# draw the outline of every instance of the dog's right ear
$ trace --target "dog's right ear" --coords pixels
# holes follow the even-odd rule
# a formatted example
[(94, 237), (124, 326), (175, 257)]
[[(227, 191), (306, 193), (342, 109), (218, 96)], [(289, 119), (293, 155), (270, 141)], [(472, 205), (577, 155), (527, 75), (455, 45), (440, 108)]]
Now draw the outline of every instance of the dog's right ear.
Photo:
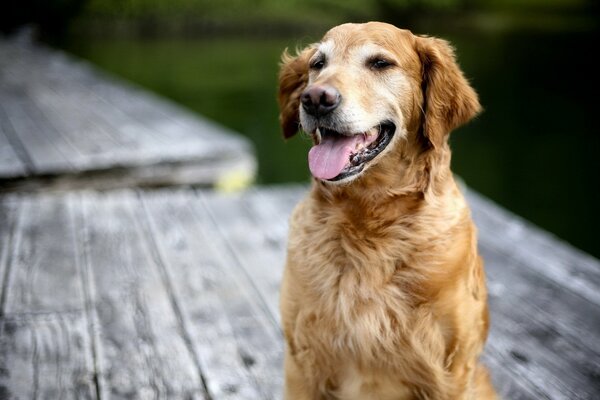
[(308, 80), (309, 61), (316, 50), (315, 45), (310, 45), (295, 56), (290, 55), (287, 49), (282, 53), (279, 77), (278, 102), (280, 111), (279, 118), (280, 124), (285, 138), (289, 138), (296, 134), (299, 128), (299, 115), (300, 97), (307, 84)]

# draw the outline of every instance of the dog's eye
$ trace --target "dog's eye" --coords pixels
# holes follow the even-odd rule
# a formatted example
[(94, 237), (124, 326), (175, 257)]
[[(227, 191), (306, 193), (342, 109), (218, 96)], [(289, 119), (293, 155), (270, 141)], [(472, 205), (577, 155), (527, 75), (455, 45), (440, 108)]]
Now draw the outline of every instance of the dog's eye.
[(370, 60), (369, 60), (368, 64), (371, 69), (380, 70), (387, 68), (393, 65), (391, 62), (381, 58), (374, 58)]
[(310, 66), (310, 68), (316, 70), (320, 70), (324, 67), (325, 63), (325, 60), (323, 59), (317, 59), (317, 60), (313, 62)]

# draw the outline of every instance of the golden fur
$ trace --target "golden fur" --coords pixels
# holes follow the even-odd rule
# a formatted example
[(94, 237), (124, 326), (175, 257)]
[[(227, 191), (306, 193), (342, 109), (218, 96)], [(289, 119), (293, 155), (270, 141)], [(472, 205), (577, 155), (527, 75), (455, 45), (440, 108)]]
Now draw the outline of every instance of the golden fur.
[[(285, 373), (285, 399), (290, 400), (337, 399), (341, 400), (462, 399), (494, 399), (495, 395), (486, 371), (478, 362), (488, 331), (487, 295), (482, 261), (477, 252), (476, 234), (467, 205), (454, 180), (450, 168), (450, 152), (447, 142), (448, 133), (480, 112), (477, 95), (467, 82), (455, 61), (452, 49), (445, 40), (417, 36), (386, 23), (343, 24), (328, 32), (320, 43), (309, 46), (294, 57), (285, 53), (282, 62), (279, 91), (280, 117), (284, 135), (289, 138), (308, 117), (299, 115), (301, 92), (314, 83), (326, 83), (337, 88), (345, 102), (339, 107), (351, 107), (363, 119), (382, 114), (396, 122), (397, 131), (391, 143), (354, 180), (336, 183), (315, 179), (310, 193), (296, 208), (291, 216), (287, 260), (281, 292), (281, 317), (286, 340)], [(394, 65), (384, 72), (375, 72), (365, 67), (363, 58), (374, 51), (392, 59)], [(308, 65), (315, 53), (327, 50), (328, 67), (312, 72)], [(349, 126), (360, 126), (360, 121), (347, 121)]]

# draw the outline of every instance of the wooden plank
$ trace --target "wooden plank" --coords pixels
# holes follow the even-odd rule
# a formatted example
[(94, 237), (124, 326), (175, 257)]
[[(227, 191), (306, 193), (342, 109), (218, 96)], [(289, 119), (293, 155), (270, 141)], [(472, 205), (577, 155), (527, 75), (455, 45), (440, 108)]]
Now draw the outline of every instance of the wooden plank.
[(140, 205), (131, 191), (107, 195), (86, 193), (82, 198), (82, 220), (85, 226), (85, 242), (89, 243), (85, 250), (85, 259), (91, 275), (95, 293), (95, 308), (98, 318), (99, 339), (98, 350), (100, 373), (106, 385), (106, 391), (111, 398), (124, 399), (133, 397), (150, 398), (187, 398), (206, 399), (201, 373), (194, 360), (182, 322), (175, 311), (168, 285), (163, 278), (151, 244), (147, 240), (140, 225)]
[(87, 87), (80, 85), (71, 88), (64, 85), (43, 90), (47, 82), (33, 83), (34, 87), (29, 91), (34, 92), (32, 100), (44, 113), (51, 122), (77, 151), (77, 158), (73, 161), (79, 170), (93, 170), (110, 168), (143, 166), (148, 164), (167, 163), (181, 164), (185, 161), (197, 163), (200, 159), (205, 164), (211, 163), (220, 164), (221, 158), (232, 159), (235, 153), (243, 157), (243, 153), (250, 153), (249, 148), (245, 150), (231, 142), (226, 142), (216, 135), (202, 139), (191, 134), (191, 130), (183, 126), (179, 130), (180, 134), (173, 138), (173, 125), (177, 126), (181, 124), (173, 124), (171, 120), (161, 121), (154, 117), (153, 125), (133, 119), (120, 108), (116, 106), (120, 101), (105, 101)]
[(244, 204), (245, 200), (243, 194), (222, 194), (203, 191), (198, 193), (210, 215), (213, 228), (226, 242), (230, 252), (242, 267), (242, 271), (254, 284), (256, 294), (262, 301), (265, 308), (276, 323), (280, 324), (279, 307), (279, 288), (283, 271), (283, 247), (270, 245), (271, 241), (267, 233), (268, 229), (262, 227), (270, 222), (271, 218), (264, 220), (258, 220)]
[(484, 245), (504, 252), (509, 257), (518, 259), (541, 275), (550, 278), (560, 286), (570, 290), (577, 295), (584, 297), (596, 305), (600, 307), (600, 261), (574, 248), (566, 243), (511, 213), (497, 206), (491, 201), (468, 189), (467, 198), (472, 208), (474, 219), (479, 230), (480, 243)]
[[(18, 156), (5, 131), (4, 124), (0, 123), (0, 178), (8, 178), (26, 175), (27, 173), (27, 166)], [(0, 119), (3, 118), (0, 113)]]
[[(282, 339), (277, 327), (279, 276), (283, 266), (289, 213), (306, 188), (259, 188), (231, 196), (208, 192), (142, 192), (138, 197), (133, 191), (99, 194), (0, 197), (0, 278), (3, 303), (0, 319), (0, 398), (9, 391), (13, 397), (28, 398), (162, 397), (280, 399)], [(502, 247), (495, 238), (520, 221), (496, 219), (494, 207), (477, 200), (471, 205), (480, 227), (480, 248), (486, 261), (492, 322), (490, 337), (483, 358), (501, 395), (508, 399), (595, 399), (600, 391), (600, 311), (593, 298), (576, 290), (578, 286), (557, 281), (556, 273), (544, 274), (533, 264), (541, 259), (529, 256), (529, 237), (543, 241), (543, 247), (563, 247), (553, 268), (562, 268), (564, 245), (525, 225), (519, 225), (519, 242), (504, 241)], [(570, 273), (588, 274), (589, 260), (578, 254), (567, 259)], [(587, 288), (595, 286), (593, 272)]]
[[(530, 273), (524, 265), (512, 262), (503, 254), (484, 248), (482, 252), (485, 260), (490, 291), (491, 329), (487, 348), (489, 357), (495, 358), (512, 380), (536, 393), (536, 398), (567, 399), (579, 398), (584, 399), (594, 399), (594, 393), (600, 393), (600, 385), (597, 378), (600, 374), (600, 367), (597, 350), (598, 330), (591, 328), (600, 324), (600, 313), (584, 299), (570, 296), (569, 292), (555, 286), (553, 282)], [(569, 326), (570, 321), (588, 319), (583, 326)], [(547, 296), (554, 294), (554, 298)]]
[[(20, 46), (16, 43), (1, 41), (0, 47), (6, 56), (0, 63), (3, 73), (0, 77), (0, 113), (0, 129), (13, 131), (15, 140), (22, 144), (24, 159), (30, 159), (30, 175), (10, 169), (3, 173), (0, 168), (1, 187), (4, 191), (83, 188), (88, 187), (101, 189), (135, 186), (188, 185), (215, 185), (234, 176), (251, 180), (256, 173), (256, 164), (250, 142), (226, 129), (194, 115), (169, 102), (115, 78), (107, 77), (85, 62), (78, 62), (66, 54), (38, 46)], [(10, 175), (10, 179), (4, 178), (2, 174)]]
[(16, 315), (0, 318), (0, 399), (55, 399), (74, 400), (97, 399), (86, 319), (82, 313), (73, 313)]
[[(578, 348), (572, 350), (572, 354), (585, 353), (593, 359), (600, 360), (600, 311), (596, 305), (564, 288), (551, 279), (541, 276), (526, 264), (510, 258), (506, 253), (501, 253), (494, 249), (483, 247), (482, 252), (487, 265), (486, 269), (489, 281), (490, 296), (497, 299), (498, 307), (502, 307), (506, 313), (510, 313), (512, 320), (527, 325), (529, 333), (541, 340), (551, 342), (544, 344), (550, 348), (566, 340)], [(563, 352), (567, 347), (562, 346)]]
[(282, 265), (282, 269), (285, 261), (285, 253), (287, 249), (287, 239), (289, 227), (289, 219), (295, 206), (306, 193), (305, 187), (299, 185), (296, 187), (287, 185), (283, 187), (274, 186), (269, 188), (250, 189), (245, 196), (244, 205), (247, 209), (254, 222), (260, 221), (264, 221), (266, 225), (263, 229), (266, 241), (281, 249)]
[[(231, 152), (234, 148), (250, 150), (245, 140), (241, 140), (225, 128), (207, 122), (202, 118), (187, 112), (165, 99), (161, 99), (149, 92), (118, 79), (95, 71), (89, 64), (70, 62), (62, 62), (60, 68), (71, 70), (76, 66), (80, 73), (77, 80), (63, 78), (59, 85), (53, 85), (55, 90), (82, 97), (86, 100), (79, 105), (92, 105), (91, 111), (101, 110), (99, 117), (104, 120), (104, 116), (111, 115), (110, 119), (103, 122), (113, 125), (119, 136), (124, 136), (130, 140), (137, 140), (140, 145), (150, 145), (156, 150), (158, 146), (162, 147), (162, 151), (176, 149), (186, 155), (194, 153), (199, 154), (225, 150), (224, 144), (227, 143)], [(120, 132), (121, 124), (130, 132)], [(144, 142), (139, 141), (140, 136), (144, 137)]]
[(18, 221), (21, 214), (19, 207), (19, 196), (5, 196), (0, 198), (0, 315), (3, 313), (4, 305), (6, 301), (7, 291), (6, 289), (8, 285), (10, 277), (10, 269), (12, 265), (12, 261), (14, 242), (19, 240), (16, 234)]
[[(61, 87), (55, 89), (45, 87), (46, 82), (31, 81), (29, 90), (31, 101), (38, 107), (48, 120), (60, 133), (72, 147), (73, 162), (79, 170), (86, 170), (97, 168), (109, 167), (115, 164), (123, 164), (122, 153), (131, 153), (133, 163), (143, 154), (144, 150), (139, 140), (130, 140), (126, 137), (120, 137), (111, 132), (114, 128), (104, 123), (102, 115), (94, 109), (95, 104), (89, 104), (89, 99), (82, 93), (75, 93), (67, 92)], [(135, 149), (139, 149), (140, 153), (134, 153)]]
[(490, 374), (494, 388), (500, 399), (513, 400), (534, 400), (549, 399), (544, 397), (544, 393), (528, 381), (526, 374), (515, 374), (507, 367), (511, 365), (512, 360), (509, 358), (507, 363), (505, 362), (506, 358), (501, 357), (495, 349), (490, 346), (489, 340), (484, 352), (480, 358), (481, 362), (486, 366)]
[(240, 267), (228, 254), (228, 250), (220, 238), (213, 233), (210, 218), (194, 196), (182, 193), (163, 195), (144, 193), (143, 199), (150, 223), (150, 227), (172, 285), (189, 332), (212, 398), (277, 399), (281, 398), (282, 339), (279, 330), (256, 301), (256, 297), (251, 290), (252, 283), (239, 271)]
[[(223, 141), (248, 149), (248, 142), (222, 126), (187, 111), (173, 102), (158, 96), (132, 83), (95, 69), (92, 65), (82, 60), (78, 60), (58, 51), (48, 52), (42, 47), (39, 51), (30, 54), (30, 63), (41, 66), (40, 71), (52, 78), (48, 81), (57, 82), (62, 86), (70, 87), (70, 90), (81, 91), (81, 87), (89, 89), (89, 95), (94, 96), (119, 110), (133, 120), (153, 130), (162, 133), (156, 138), (171, 144), (194, 138), (198, 139), (198, 143), (209, 141), (213, 143)], [(45, 67), (50, 56), (54, 60), (50, 68)]]
[(75, 234), (71, 212), (71, 197), (59, 197), (41, 196), (39, 197), (22, 197), (20, 207), (20, 220), (12, 241), (11, 257), (3, 295), (3, 314), (60, 312), (67, 311), (82, 311), (84, 302), (81, 280), (75, 245)]
[(55, 129), (45, 118), (36, 107), (22, 95), (11, 93), (0, 85), (0, 109), (3, 116), (0, 121), (3, 125), (10, 124), (8, 128), (2, 129), (11, 129), (26, 149), (32, 163), (32, 172), (39, 173), (73, 171), (73, 166), (67, 155), (73, 151)]
[(221, 158), (243, 158), (253, 153), (249, 142), (225, 128), (187, 111), (173, 103), (116, 78), (105, 75), (83, 62), (77, 63), (57, 53), (51, 56), (59, 61), (53, 63), (54, 69), (78, 70), (77, 79), (66, 79), (67, 74), (55, 73), (56, 78), (49, 82), (61, 81), (53, 86), (57, 92), (71, 93), (77, 97), (83, 96), (84, 100), (76, 103), (80, 105), (93, 105), (90, 110), (98, 114), (95, 119), (102, 120), (113, 128), (106, 131), (115, 133), (117, 141), (120, 135), (138, 141), (137, 152), (144, 151), (147, 158), (156, 157), (166, 160), (193, 158), (209, 158), (217, 160)]
[(0, 318), (0, 385), (2, 398), (37, 398), (96, 399), (95, 378), (86, 317), (82, 310), (83, 301), (77, 261), (74, 246), (74, 232), (70, 211), (70, 204), (67, 198), (27, 197), (0, 197), (0, 239), (2, 243), (0, 262), (3, 284)]

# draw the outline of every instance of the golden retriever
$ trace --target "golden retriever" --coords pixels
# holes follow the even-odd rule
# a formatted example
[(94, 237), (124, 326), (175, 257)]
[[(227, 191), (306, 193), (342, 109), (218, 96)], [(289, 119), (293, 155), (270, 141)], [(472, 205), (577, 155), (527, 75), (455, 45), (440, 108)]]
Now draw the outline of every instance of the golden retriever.
[(444, 40), (416, 35), (388, 24), (373, 22), (364, 24), (344, 24), (329, 30), (320, 42), (309, 46), (294, 56), (284, 53), (279, 79), (280, 120), (285, 138), (294, 135), (300, 127), (310, 135), (314, 144), (308, 155), (313, 181), (311, 192), (297, 206), (291, 216), (287, 260), (281, 291), (281, 317), (286, 340), (285, 371), (285, 399), (290, 400), (496, 399), (486, 369), (477, 362), (488, 333), (487, 293), (482, 261), (477, 252), (476, 233), (467, 205), (450, 171), (449, 132), (474, 117), (481, 109), (477, 96), (457, 65), (451, 46)]

